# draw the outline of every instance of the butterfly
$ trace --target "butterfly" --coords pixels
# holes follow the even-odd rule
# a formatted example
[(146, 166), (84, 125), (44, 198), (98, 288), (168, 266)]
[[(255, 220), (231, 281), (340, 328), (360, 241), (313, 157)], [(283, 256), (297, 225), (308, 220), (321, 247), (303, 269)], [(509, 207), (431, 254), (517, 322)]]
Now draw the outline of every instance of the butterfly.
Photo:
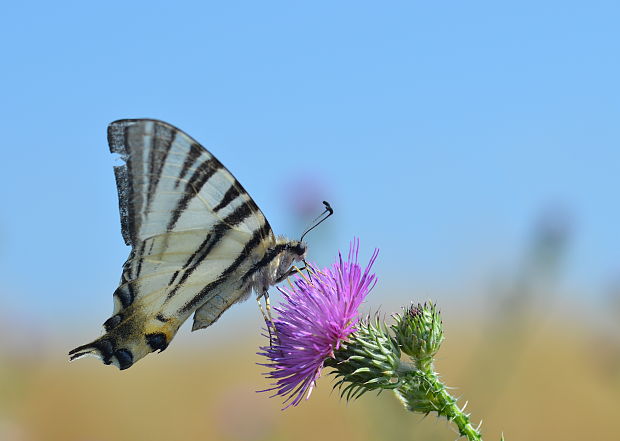
[(267, 289), (293, 273), (295, 262), (304, 261), (307, 247), (302, 238), (298, 241), (275, 236), (263, 213), (237, 180), (213, 155), (184, 132), (165, 122), (148, 119), (126, 119), (113, 122), (108, 126), (108, 140), (110, 151), (119, 155), (125, 163), (114, 168), (119, 200), (122, 235), (126, 244), (131, 246), (131, 251), (123, 267), (119, 287), (113, 292), (114, 308), (112, 316), (103, 323), (105, 334), (92, 342), (73, 349), (69, 354), (71, 361), (88, 354), (98, 357), (104, 362), (125, 370), (151, 352), (165, 350), (181, 325), (194, 313), (192, 331), (210, 326), (233, 304), (247, 299), (253, 290), (259, 297), (267, 295)]

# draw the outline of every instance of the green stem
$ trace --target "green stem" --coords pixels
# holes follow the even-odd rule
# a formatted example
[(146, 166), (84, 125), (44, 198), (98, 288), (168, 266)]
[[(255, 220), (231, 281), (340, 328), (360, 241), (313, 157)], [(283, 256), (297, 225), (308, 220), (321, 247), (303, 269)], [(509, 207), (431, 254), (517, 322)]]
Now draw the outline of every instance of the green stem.
[(472, 425), (469, 418), (469, 415), (464, 413), (457, 405), (457, 400), (448, 393), (445, 386), (441, 382), (436, 374), (431, 369), (425, 372), (420, 370), (412, 370), (401, 377), (402, 384), (395, 390), (395, 394), (409, 411), (426, 413), (435, 412), (445, 417), (456, 424), (461, 435), (466, 437), (471, 441), (482, 441), (481, 435)]

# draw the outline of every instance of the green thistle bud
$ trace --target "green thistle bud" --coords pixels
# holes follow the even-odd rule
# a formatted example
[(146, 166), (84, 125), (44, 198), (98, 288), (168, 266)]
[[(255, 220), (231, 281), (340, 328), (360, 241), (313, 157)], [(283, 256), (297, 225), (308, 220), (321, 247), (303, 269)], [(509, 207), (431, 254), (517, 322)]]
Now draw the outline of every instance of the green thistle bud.
[(394, 389), (400, 385), (399, 377), (400, 361), (401, 352), (395, 340), (377, 317), (373, 322), (368, 318), (357, 323), (356, 330), (342, 346), (334, 352), (334, 357), (325, 361), (325, 365), (334, 369), (331, 373), (335, 375), (337, 380), (334, 386), (340, 389), (341, 396), (348, 400), (357, 398), (366, 392), (377, 389)]
[(395, 336), (396, 340), (401, 350), (412, 358), (418, 368), (422, 370), (428, 370), (434, 356), (438, 351), (443, 340), (443, 332), (441, 318), (435, 304), (429, 302), (423, 304), (413, 305), (404, 309), (403, 314), (394, 314), (395, 324), (391, 326)]

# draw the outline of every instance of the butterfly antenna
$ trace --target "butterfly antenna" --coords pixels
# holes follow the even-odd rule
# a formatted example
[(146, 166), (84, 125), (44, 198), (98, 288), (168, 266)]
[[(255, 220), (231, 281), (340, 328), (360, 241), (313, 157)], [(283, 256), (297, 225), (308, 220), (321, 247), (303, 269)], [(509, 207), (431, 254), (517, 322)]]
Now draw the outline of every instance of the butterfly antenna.
[(325, 209), (317, 218), (313, 220), (313, 225), (306, 230), (301, 236), (300, 241), (301, 242), (305, 236), (305, 235), (315, 228), (332, 215), (334, 214), (334, 211), (330, 204), (326, 201), (323, 201)]
[[(318, 217), (313, 220), (312, 226), (307, 229), (302, 235), (300, 239), (300, 243), (302, 241), (306, 234), (315, 228), (332, 215), (333, 215), (334, 211), (329, 202), (323, 201), (325, 209)], [(304, 264), (304, 268), (308, 274), (311, 282), (312, 280), (312, 275), (310, 271), (309, 266), (305, 259), (301, 259)]]

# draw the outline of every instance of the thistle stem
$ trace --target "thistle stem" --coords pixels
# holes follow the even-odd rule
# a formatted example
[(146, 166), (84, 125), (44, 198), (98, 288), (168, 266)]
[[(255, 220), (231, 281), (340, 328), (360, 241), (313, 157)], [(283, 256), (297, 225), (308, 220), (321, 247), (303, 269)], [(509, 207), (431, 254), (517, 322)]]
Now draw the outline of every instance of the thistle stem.
[(396, 395), (407, 409), (413, 412), (429, 413), (433, 411), (453, 422), (457, 425), (460, 434), (471, 441), (483, 441), (480, 432), (473, 427), (469, 419), (469, 415), (465, 413), (458, 407), (456, 398), (452, 397), (447, 391), (445, 386), (441, 382), (436, 374), (431, 370), (424, 371), (418, 370), (414, 370), (401, 377), (402, 381), (401, 385), (395, 391)]

